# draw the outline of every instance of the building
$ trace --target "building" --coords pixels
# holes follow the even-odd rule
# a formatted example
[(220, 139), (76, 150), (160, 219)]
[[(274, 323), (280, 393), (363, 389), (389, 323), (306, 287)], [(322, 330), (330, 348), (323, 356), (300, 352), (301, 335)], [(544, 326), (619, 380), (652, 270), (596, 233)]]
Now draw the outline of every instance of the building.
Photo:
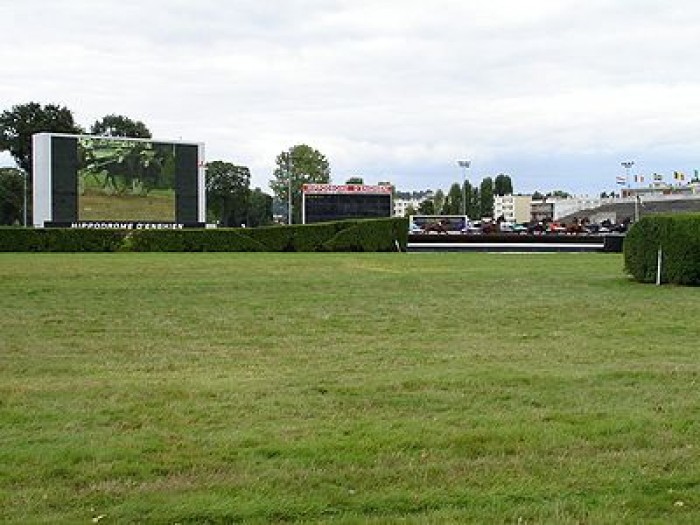
[(407, 199), (402, 199), (396, 198), (393, 202), (393, 216), (398, 217), (403, 217), (407, 216), (409, 209), (413, 209), (414, 213), (417, 212), (421, 204), (426, 198), (420, 199), (415, 198)]
[(580, 211), (593, 209), (599, 207), (607, 201), (599, 197), (592, 197), (583, 195), (585, 196), (573, 196), (565, 198), (561, 198), (551, 197), (546, 199), (553, 204), (553, 220), (558, 220), (564, 217), (572, 215)]
[(687, 196), (700, 195), (700, 182), (692, 181), (684, 185), (679, 185), (675, 186), (667, 184), (663, 182), (654, 182), (647, 187), (633, 188), (625, 188), (620, 191), (623, 198), (634, 197), (649, 197), (672, 196)]
[(409, 215), (409, 208), (413, 208), (413, 213), (417, 213), (422, 203), (427, 200), (432, 198), (435, 193), (431, 190), (427, 190), (425, 191), (403, 192), (397, 192), (393, 200), (393, 216), (398, 217), (404, 217)]
[(507, 223), (525, 223), (531, 221), (531, 209), (532, 197), (528, 195), (511, 195), (494, 196), (494, 217), (497, 218), (502, 216)]
[(554, 216), (554, 203), (545, 199), (546, 200), (537, 200), (531, 202), (530, 211), (530, 221), (535, 222), (548, 222), (553, 220)]

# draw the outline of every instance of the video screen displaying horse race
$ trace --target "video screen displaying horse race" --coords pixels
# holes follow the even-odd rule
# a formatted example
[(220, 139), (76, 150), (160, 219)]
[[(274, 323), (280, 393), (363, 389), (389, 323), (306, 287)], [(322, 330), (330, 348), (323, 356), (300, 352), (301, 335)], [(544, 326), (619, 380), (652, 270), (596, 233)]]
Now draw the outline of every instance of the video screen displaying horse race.
[(200, 143), (76, 135), (40, 133), (33, 136), (34, 165), (34, 222), (36, 227), (122, 227), (160, 224), (164, 226), (201, 227), (205, 220), (204, 146)]
[(175, 200), (175, 148), (173, 144), (140, 141), (110, 140), (82, 136), (78, 142), (78, 221), (98, 221), (107, 220), (176, 221)]

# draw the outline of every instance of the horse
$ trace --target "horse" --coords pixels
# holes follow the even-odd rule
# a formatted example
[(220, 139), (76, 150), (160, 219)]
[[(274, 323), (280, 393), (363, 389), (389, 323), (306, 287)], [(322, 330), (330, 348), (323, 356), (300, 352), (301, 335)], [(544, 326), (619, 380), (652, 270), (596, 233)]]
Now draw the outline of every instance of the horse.
[(544, 234), (547, 230), (547, 223), (540, 221), (532, 221), (527, 225), (527, 230), (528, 234)]
[(572, 223), (566, 225), (566, 234), (575, 234), (573, 235), (587, 233), (588, 231), (586, 227), (589, 221), (585, 218), (580, 220), (574, 217)]
[(432, 232), (439, 234), (443, 233), (446, 234), (448, 233), (447, 222), (445, 219), (439, 221), (426, 223), (422, 227), (423, 233), (428, 234)]
[(506, 221), (503, 216), (499, 216), (496, 221), (483, 221), (481, 228), (481, 234), (493, 234), (502, 232), (501, 228), (501, 224)]

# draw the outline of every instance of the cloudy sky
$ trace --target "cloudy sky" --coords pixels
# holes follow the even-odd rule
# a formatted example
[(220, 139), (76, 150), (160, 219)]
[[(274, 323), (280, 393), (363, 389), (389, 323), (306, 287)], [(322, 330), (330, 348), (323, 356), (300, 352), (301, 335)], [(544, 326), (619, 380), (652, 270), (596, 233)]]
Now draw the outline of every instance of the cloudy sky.
[[(307, 143), (323, 152), (331, 162), (333, 182), (339, 183), (356, 174), (369, 183), (390, 179), (401, 189), (447, 188), (463, 177), (456, 160), (471, 159), (471, 180), (503, 172), (512, 175), (516, 191), (563, 189), (580, 194), (615, 189), (615, 176), (624, 174), (620, 161), (635, 160), (634, 173), (691, 171), (700, 165), (700, 3), (692, 0), (319, 0), (1, 0), (3, 43), (0, 49), (0, 110), (31, 101), (67, 105), (83, 127), (112, 112), (144, 121), (157, 138), (204, 141), (208, 160), (225, 160), (251, 167), (254, 185), (267, 189), (276, 154), (295, 144)], [(11, 162), (5, 153), (0, 163)]]

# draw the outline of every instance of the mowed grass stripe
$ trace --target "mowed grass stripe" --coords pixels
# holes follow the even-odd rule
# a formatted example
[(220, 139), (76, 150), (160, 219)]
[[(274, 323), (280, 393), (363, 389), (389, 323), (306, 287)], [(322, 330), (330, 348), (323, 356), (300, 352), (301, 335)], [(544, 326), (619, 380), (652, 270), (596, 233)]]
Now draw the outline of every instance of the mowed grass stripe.
[(0, 427), (0, 521), (11, 523), (76, 523), (104, 515), (103, 523), (269, 522), (274, 521), (343, 522), (583, 522), (700, 522), (700, 440), (698, 288), (640, 286), (623, 276), (620, 256), (591, 254), (0, 254)]

